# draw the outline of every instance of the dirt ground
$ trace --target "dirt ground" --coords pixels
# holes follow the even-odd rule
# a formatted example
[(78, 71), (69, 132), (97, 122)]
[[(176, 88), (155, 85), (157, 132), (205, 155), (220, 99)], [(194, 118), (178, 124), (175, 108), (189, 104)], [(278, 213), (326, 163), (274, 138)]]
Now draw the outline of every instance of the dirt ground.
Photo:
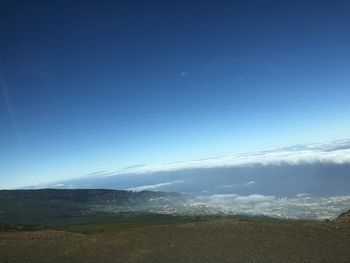
[(31, 232), (0, 233), (0, 262), (104, 262), (206, 262), (300, 262), (350, 262), (350, 224), (345, 224), (333, 222), (265, 222), (243, 221), (212, 221), (210, 222), (202, 222), (151, 226), (99, 233), (85, 234), (62, 231), (47, 230)]

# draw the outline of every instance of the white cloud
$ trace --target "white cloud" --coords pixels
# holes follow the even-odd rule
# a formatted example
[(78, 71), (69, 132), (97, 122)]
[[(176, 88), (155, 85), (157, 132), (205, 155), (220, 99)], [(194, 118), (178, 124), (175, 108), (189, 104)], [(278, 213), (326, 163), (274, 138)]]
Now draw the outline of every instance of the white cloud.
[(134, 192), (149, 190), (155, 190), (162, 187), (172, 185), (172, 184), (183, 183), (183, 181), (179, 181), (174, 181), (163, 183), (142, 186), (129, 188), (125, 190), (132, 191), (136, 191)]
[(256, 182), (254, 181), (249, 181), (249, 182), (242, 184), (228, 184), (220, 185), (221, 188), (226, 189), (238, 188), (246, 186), (250, 186), (256, 184)]
[(137, 167), (126, 170), (123, 170), (101, 174), (101, 176), (109, 176), (127, 174), (142, 174), (158, 172), (176, 171), (186, 169), (210, 168), (229, 167), (240, 167), (256, 165), (277, 165), (286, 164), (293, 165), (319, 163), (333, 163), (337, 164), (350, 163), (350, 140), (337, 141), (288, 147), (273, 150), (239, 154), (228, 156), (213, 158), (197, 160), (170, 163), (166, 164), (153, 165)]
[(236, 185), (229, 184), (225, 185), (221, 185), (220, 187), (225, 189), (229, 188), (233, 188), (238, 186)]
[(191, 198), (188, 201), (179, 203), (176, 207), (171, 208), (171, 213), (186, 214), (221, 214), (223, 213), (229, 215), (241, 214), (252, 215), (263, 215), (271, 217), (280, 218), (307, 219), (319, 219), (317, 220), (331, 219), (336, 217), (343, 212), (349, 210), (350, 196), (316, 197), (304, 197), (278, 198), (274, 196), (268, 196), (257, 194), (242, 196), (234, 194), (221, 194), (219, 195), (210, 195)]
[(237, 196), (236, 199), (237, 201), (242, 202), (252, 202), (256, 203), (270, 201), (274, 201), (276, 198), (273, 196), (268, 196), (257, 194), (251, 194), (253, 195), (243, 196)]
[(305, 193), (299, 193), (295, 196), (298, 197), (306, 197), (310, 195), (306, 193)]
[[(134, 175), (149, 174), (157, 172), (163, 172), (180, 171), (186, 169), (199, 169), (212, 168), (235, 167), (248, 167), (258, 165), (288, 165), (311, 164), (317, 163), (350, 164), (350, 140), (335, 141), (315, 144), (304, 145), (300, 145), (272, 150), (248, 153), (238, 154), (214, 158), (177, 162), (165, 164), (153, 165), (144, 165), (130, 166), (125, 169), (114, 171), (101, 171), (88, 175), (94, 177), (105, 177), (123, 175)], [(254, 185), (253, 181), (245, 183), (237, 184), (224, 183), (219, 187), (224, 188), (246, 187)], [(54, 187), (63, 181), (61, 181), (50, 184), (44, 184), (27, 187), (28, 188), (37, 188)], [(161, 184), (155, 184), (148, 186), (139, 186), (145, 189), (156, 189), (162, 186)], [(65, 186), (71, 188), (74, 186), (68, 186), (69, 180)], [(137, 186), (131, 189), (137, 189)]]
[(185, 72), (181, 72), (180, 75), (181, 77), (185, 77), (189, 74)]

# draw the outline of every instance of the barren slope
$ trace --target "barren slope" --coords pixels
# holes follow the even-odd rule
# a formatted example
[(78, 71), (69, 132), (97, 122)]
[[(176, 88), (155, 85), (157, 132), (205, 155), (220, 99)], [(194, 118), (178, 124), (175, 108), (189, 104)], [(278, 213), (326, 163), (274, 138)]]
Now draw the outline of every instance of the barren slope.
[(85, 234), (68, 232), (44, 231), (35, 234), (21, 233), (0, 233), (0, 262), (270, 262), (350, 262), (350, 224), (335, 222), (290, 222), (273, 221), (269, 222), (247, 221), (212, 221), (204, 222), (153, 226), (102, 231), (91, 234)]

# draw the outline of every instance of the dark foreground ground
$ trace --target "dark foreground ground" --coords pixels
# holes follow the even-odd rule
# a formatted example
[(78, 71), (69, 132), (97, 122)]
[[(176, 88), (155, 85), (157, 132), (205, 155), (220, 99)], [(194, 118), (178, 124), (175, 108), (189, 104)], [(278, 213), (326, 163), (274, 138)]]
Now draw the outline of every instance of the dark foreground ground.
[(124, 223), (109, 223), (69, 225), (44, 229), (39, 228), (35, 231), (20, 231), (0, 232), (0, 262), (116, 262), (270, 262), (350, 262), (350, 224), (346, 222), (311, 222), (289, 221), (255, 221), (220, 220), (204, 222), (186, 222), (166, 224), (161, 222), (128, 224)]

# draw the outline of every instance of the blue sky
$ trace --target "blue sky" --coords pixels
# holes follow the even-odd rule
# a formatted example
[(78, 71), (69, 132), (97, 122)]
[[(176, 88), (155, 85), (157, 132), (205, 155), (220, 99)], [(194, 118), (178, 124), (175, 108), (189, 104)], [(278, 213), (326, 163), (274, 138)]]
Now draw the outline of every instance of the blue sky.
[(105, 1), (87, 1), (83, 4), (79, 1), (2, 1), (0, 11), (1, 47), (0, 140), (0, 175), (2, 188), (70, 178), (101, 170), (112, 170), (135, 164), (152, 164), (208, 157), (310, 142), (348, 138), (350, 128), (350, 4), (345, 1)]

